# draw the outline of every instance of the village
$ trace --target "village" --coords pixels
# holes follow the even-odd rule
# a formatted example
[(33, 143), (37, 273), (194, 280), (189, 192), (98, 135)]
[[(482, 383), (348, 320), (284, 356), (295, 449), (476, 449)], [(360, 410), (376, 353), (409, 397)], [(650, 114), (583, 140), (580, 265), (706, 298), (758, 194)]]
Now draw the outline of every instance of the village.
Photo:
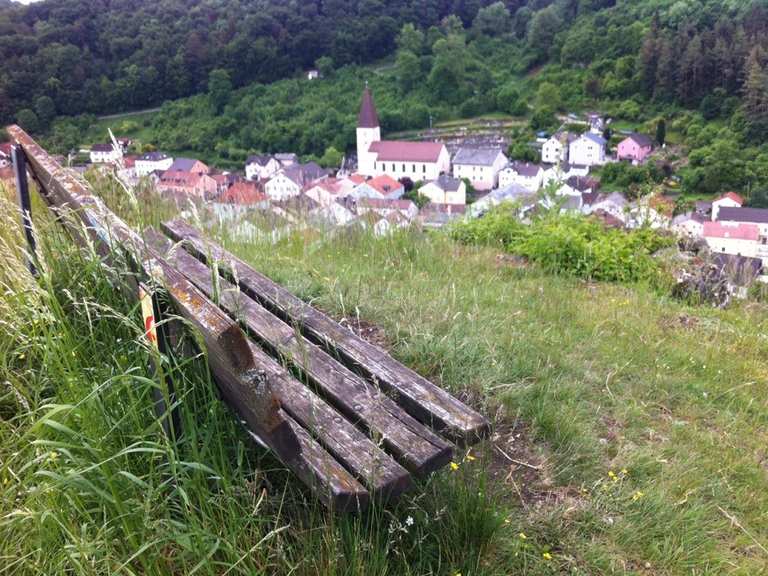
[[(312, 161), (303, 163), (294, 152), (249, 155), (242, 173), (218, 171), (199, 160), (154, 151), (132, 154), (132, 140), (111, 135), (111, 142), (92, 145), (87, 152), (92, 167), (113, 172), (128, 188), (147, 181), (159, 195), (183, 207), (191, 202), (206, 208), (216, 222), (246, 240), (256, 235), (276, 240), (298, 227), (313, 227), (330, 231), (361, 226), (379, 236), (415, 224), (427, 229), (440, 229), (456, 219), (482, 217), (488, 210), (503, 203), (514, 203), (523, 222), (541, 209), (592, 216), (608, 227), (630, 229), (646, 226), (668, 231), (683, 239), (705, 242), (721, 269), (738, 270), (739, 280), (733, 286), (742, 290), (756, 279), (765, 280), (762, 267), (768, 263), (768, 209), (748, 208), (740, 195), (731, 191), (712, 201), (697, 201), (693, 210), (674, 216), (672, 200), (660, 196), (642, 197), (632, 201), (619, 191), (604, 191), (592, 171), (610, 162), (627, 162), (637, 166), (653, 160), (654, 140), (644, 133), (627, 133), (611, 155), (604, 134), (608, 121), (598, 114), (587, 114), (582, 121), (586, 130), (581, 134), (562, 128), (553, 134), (539, 133), (536, 143), (541, 163), (508, 158), (501, 146), (451, 144), (451, 149), (441, 141), (384, 140), (372, 93), (366, 85), (362, 95), (356, 130), (356, 154), (342, 161), (340, 170), (327, 169)], [(0, 170), (10, 171), (10, 148), (0, 144)]]

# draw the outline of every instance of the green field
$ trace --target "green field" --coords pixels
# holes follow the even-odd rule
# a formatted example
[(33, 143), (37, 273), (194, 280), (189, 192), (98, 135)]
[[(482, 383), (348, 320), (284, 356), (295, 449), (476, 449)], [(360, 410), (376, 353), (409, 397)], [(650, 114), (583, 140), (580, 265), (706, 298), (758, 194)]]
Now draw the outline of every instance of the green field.
[(768, 568), (768, 492), (766, 332), (768, 308), (755, 302), (725, 311), (683, 305), (644, 288), (582, 281), (521, 266), (491, 248), (461, 247), (442, 235), (407, 231), (384, 240), (361, 234), (318, 243), (296, 236), (273, 246), (222, 242), (262, 271), (339, 318), (364, 321), (396, 357), (490, 416), (495, 428), (492, 440), (456, 457), (457, 470), (445, 469), (422, 483), (395, 506), (343, 518), (327, 513), (278, 462), (253, 445), (217, 397), (201, 360), (169, 359), (164, 365), (180, 389), (185, 435), (176, 443), (164, 439), (152, 409), (151, 391), (161, 380), (150, 369), (136, 305), (115, 291), (114, 277), (86, 253), (78, 253), (45, 217), (36, 222), (44, 247), (44, 273), (37, 282), (25, 272), (12, 210), (4, 200), (1, 232), (0, 367), (0, 564), (3, 574), (448, 574), (760, 574)]

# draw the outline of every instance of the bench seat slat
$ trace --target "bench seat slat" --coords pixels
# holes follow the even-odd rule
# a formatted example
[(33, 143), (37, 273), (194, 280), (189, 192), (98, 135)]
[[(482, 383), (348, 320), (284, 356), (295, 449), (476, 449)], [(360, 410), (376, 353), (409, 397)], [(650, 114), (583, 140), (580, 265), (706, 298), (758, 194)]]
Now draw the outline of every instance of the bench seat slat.
[[(308, 375), (315, 386), (327, 396), (329, 400), (355, 424), (361, 424), (375, 435), (380, 436), (382, 445), (408, 470), (417, 474), (425, 474), (441, 467), (449, 462), (452, 455), (452, 446), (411, 417), (383, 393), (336, 361), (318, 346), (306, 340), (291, 327), (273, 315), (226, 280), (219, 278), (219, 306), (234, 317), (240, 319), (251, 332)], [(212, 297), (214, 290), (211, 269), (178, 246), (167, 253), (166, 258), (208, 297)], [(153, 245), (160, 242), (149, 237)]]
[(413, 416), (458, 443), (470, 443), (488, 435), (490, 428), (488, 420), (439, 387), (395, 360), (384, 350), (364, 340), (329, 317), (301, 300), (221, 247), (201, 237), (197, 230), (181, 219), (161, 224), (163, 229), (175, 241), (184, 240), (187, 248), (199, 259), (217, 261), (219, 266), (236, 277), (242, 290), (290, 323), (296, 325), (315, 341), (330, 349), (375, 381)]

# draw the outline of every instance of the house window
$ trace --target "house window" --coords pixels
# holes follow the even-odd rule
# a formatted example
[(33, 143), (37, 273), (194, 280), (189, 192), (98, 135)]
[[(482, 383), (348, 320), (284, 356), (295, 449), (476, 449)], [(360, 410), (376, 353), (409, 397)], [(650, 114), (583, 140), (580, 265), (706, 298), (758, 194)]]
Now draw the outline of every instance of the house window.
[(416, 166), (414, 163), (412, 166), (412, 173), (415, 173), (416, 171)]
[(395, 172), (395, 165), (393, 162), (392, 167), (392, 172)]
[(422, 172), (425, 173), (426, 173), (426, 164), (423, 164), (422, 167)]
[(404, 163), (402, 165), (402, 172), (405, 173), (406, 171), (406, 167)]

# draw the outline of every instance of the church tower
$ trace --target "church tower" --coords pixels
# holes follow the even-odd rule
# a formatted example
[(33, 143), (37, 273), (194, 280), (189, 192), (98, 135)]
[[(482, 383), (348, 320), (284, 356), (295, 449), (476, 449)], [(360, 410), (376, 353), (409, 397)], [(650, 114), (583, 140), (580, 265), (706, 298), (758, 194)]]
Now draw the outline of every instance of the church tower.
[(356, 133), (358, 164), (358, 173), (368, 176), (375, 176), (376, 173), (374, 165), (376, 154), (369, 152), (369, 148), (372, 143), (381, 140), (380, 128), (377, 114), (370, 91), (366, 82), (366, 86), (363, 92)]

